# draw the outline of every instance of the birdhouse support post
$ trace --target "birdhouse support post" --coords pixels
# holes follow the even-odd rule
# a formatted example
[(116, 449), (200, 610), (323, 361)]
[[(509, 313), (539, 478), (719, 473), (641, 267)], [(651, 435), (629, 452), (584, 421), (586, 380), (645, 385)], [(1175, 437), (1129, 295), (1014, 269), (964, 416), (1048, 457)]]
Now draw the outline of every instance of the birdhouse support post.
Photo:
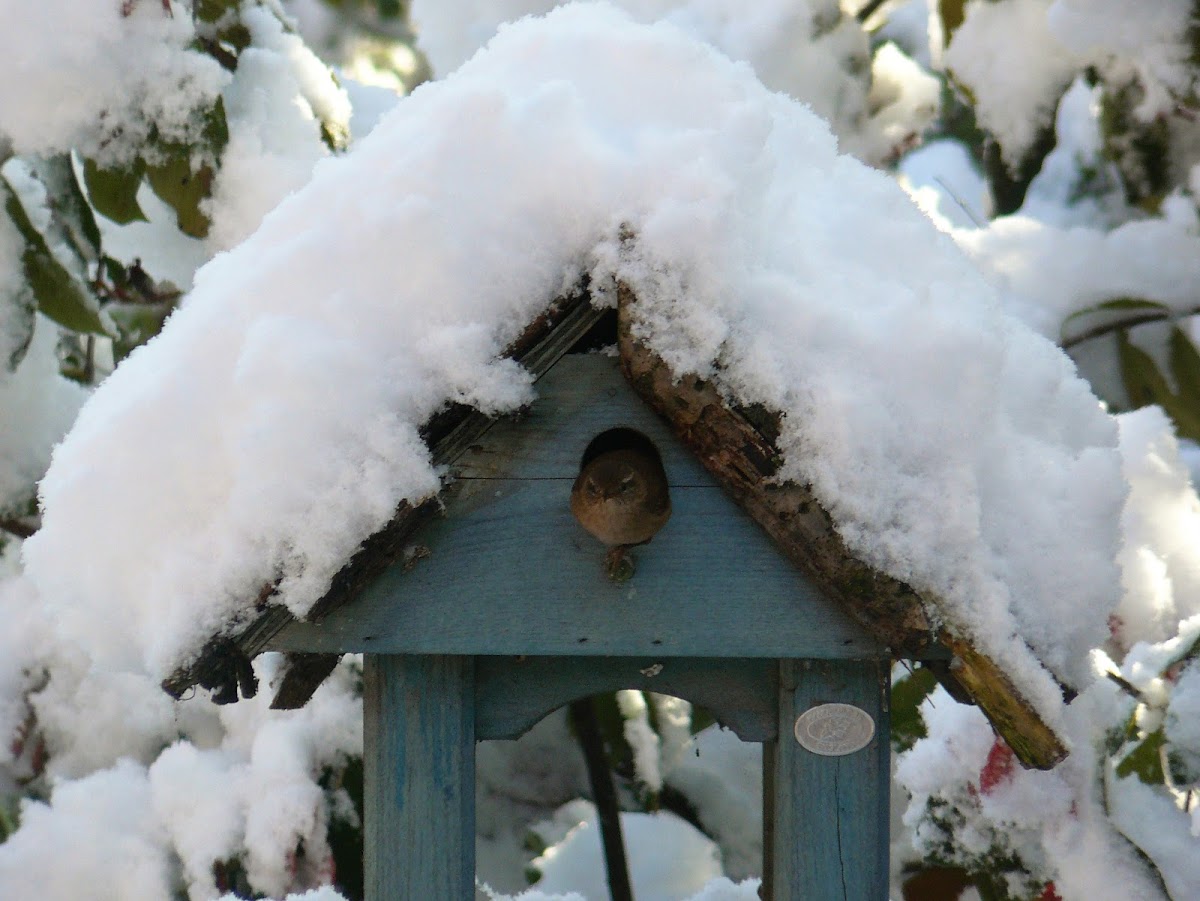
[(372, 899), (469, 899), (474, 897), (475, 863), (475, 752), (474, 659), (468, 656), (367, 654), (364, 658), (364, 837), (365, 897)]
[[(889, 676), (887, 660), (780, 660), (778, 739), (764, 743), (764, 898), (778, 900), (845, 901), (888, 898), (890, 747), (888, 709)], [(874, 720), (874, 735), (866, 746), (848, 753), (837, 753), (858, 743), (862, 736), (853, 734), (867, 721), (856, 718), (840, 725), (835, 718), (816, 725), (817, 740), (826, 739), (819, 752), (803, 746), (797, 736), (797, 721), (803, 714), (825, 710), (830, 705), (851, 705)]]

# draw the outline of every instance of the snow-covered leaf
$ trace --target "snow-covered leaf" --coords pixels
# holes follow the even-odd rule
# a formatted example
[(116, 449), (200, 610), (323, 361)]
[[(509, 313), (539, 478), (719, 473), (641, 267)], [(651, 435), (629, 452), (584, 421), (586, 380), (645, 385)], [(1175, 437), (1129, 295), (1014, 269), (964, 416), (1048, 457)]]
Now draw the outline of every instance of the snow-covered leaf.
[(1165, 781), (1163, 754), (1165, 735), (1162, 729), (1158, 729), (1143, 738), (1117, 762), (1115, 771), (1118, 776), (1124, 778), (1135, 776), (1145, 784), (1160, 785)]
[(34, 226), (19, 199), (4, 180), (0, 178), (0, 197), (9, 216), (25, 240), (25, 250), (22, 257), (26, 278), (32, 289), (40, 312), (61, 325), (74, 331), (101, 334), (106, 332), (99, 313), (98, 303), (88, 286), (66, 268), (60, 260), (50, 251), (45, 238)]

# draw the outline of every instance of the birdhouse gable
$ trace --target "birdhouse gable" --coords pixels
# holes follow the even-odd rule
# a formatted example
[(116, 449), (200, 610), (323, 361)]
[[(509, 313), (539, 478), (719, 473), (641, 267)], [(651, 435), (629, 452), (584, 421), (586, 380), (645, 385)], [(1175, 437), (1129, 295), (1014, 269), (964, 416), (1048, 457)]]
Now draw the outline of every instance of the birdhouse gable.
[[(270, 645), (288, 651), (512, 655), (641, 655), (669, 657), (860, 658), (881, 655), (881, 646), (780, 553), (767, 534), (732, 502), (715, 479), (628, 386), (614, 358), (593, 354), (568, 354), (537, 383), (537, 399), (520, 419), (499, 420), (450, 464), (441, 514), (412, 534), (401, 557), (351, 602), (316, 623), (290, 623)], [(617, 428), (633, 430), (659, 450), (668, 479), (672, 511), (669, 521), (648, 543), (630, 550), (635, 572), (625, 581), (614, 581), (604, 566), (605, 547), (575, 520), (567, 502), (586, 450), (595, 438)]]

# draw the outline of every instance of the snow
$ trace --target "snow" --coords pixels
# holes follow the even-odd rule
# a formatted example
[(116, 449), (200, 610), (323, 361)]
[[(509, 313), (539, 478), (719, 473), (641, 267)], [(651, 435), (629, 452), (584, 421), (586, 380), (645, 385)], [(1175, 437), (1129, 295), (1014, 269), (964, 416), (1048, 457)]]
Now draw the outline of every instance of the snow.
[(1047, 25), (1046, 14), (1053, 0), (1008, 0), (1002, 3), (972, 0), (966, 6), (965, 20), (954, 33), (943, 59), (948, 72), (971, 92), (979, 124), (998, 139), (1007, 164), (1016, 167), (1037, 138), (1039, 130), (1053, 124), (1055, 108), (1059, 98), (1080, 67), (1080, 60), (1055, 40)]
[[(488, 49), (444, 81), (425, 86), (403, 101), (349, 157), (320, 163), (310, 184), (281, 204), (245, 242), (207, 265), (162, 335), (132, 356), (89, 400), (41, 484), (45, 526), (23, 548), (28, 572), (63, 629), (98, 665), (162, 675), (186, 659), (277, 579), (280, 601), (302, 616), (363, 539), (386, 523), (398, 503), (428, 497), (439, 485), (417, 428), (448, 400), (497, 414), (531, 399), (528, 375), (496, 356), (530, 319), (586, 272), (602, 290), (620, 277), (639, 294), (635, 329), (679, 372), (711, 376), (732, 398), (785, 411), (782, 477), (811, 483), (854, 553), (944, 602), (944, 615), (1000, 662), (1049, 719), (1057, 716), (1058, 690), (1015, 635), (1020, 632), (1060, 678), (1076, 681), (1115, 603), (1115, 514), (1124, 498), (1113, 425), (1061, 352), (1000, 311), (992, 288), (887, 178), (839, 155), (824, 125), (803, 106), (765, 89), (749, 72), (667, 24), (640, 26), (611, 8), (574, 7), (503, 30)], [(631, 246), (618, 241), (622, 224), (638, 236)]]
[(1110, 803), (1110, 815), (1122, 833), (1153, 860), (1163, 878), (1170, 898), (1186, 898), (1194, 895), (1195, 887), (1200, 885), (1200, 838), (1191, 832), (1188, 814), (1179, 808), (1174, 801), (1135, 778), (1119, 779), (1106, 774), (1106, 787)]
[[(155, 128), (165, 138), (186, 141), (195, 135), (197, 123), (191, 120), (193, 110), (210, 104), (228, 78), (214, 59), (198, 52), (181, 52), (195, 37), (191, 15), (164, 16), (159, 3), (134, 3), (128, 15), (121, 15), (122, 0), (96, 0), (87, 4), (69, 0), (0, 0), (0, 19), (9, 33), (21, 35), (21, 40), (6, 43), (6, 51), (0, 58), (0, 109), (4, 110), (2, 127), (17, 153), (48, 153), (73, 147), (96, 159), (117, 164)], [(112, 132), (97, 124), (97, 110), (108, 110), (107, 120), (121, 126)]]
[(985, 221), (984, 211), (987, 206), (987, 186), (965, 147), (957, 141), (948, 138), (928, 142), (902, 159), (898, 167), (904, 185), (920, 208), (943, 230), (956, 235), (955, 229), (971, 229)]
[[(325, 886), (301, 893), (288, 894), (283, 901), (345, 901), (344, 896), (330, 886)], [(217, 901), (244, 901), (238, 895), (232, 894), (224, 895)]]
[(1158, 302), (1178, 311), (1193, 307), (1200, 282), (1200, 231), (1169, 219), (1148, 219), (1128, 222), (1110, 231), (1076, 226), (1060, 227), (1017, 214), (992, 221), (987, 228), (957, 231), (953, 237), (1004, 293), (1007, 309), (1032, 328), (1057, 341), (1065, 319), (1073, 313), (1115, 298), (1130, 297)]
[(1192, 81), (1188, 36), (1195, 10), (1187, 0), (1156, 0), (1138, 5), (1136, 16), (1130, 16), (1128, 6), (1120, 0), (1057, 0), (1049, 7), (1047, 24), (1050, 31), (1061, 44), (1078, 54), (1112, 63), (1108, 58), (1115, 57), (1131, 60), (1147, 92), (1138, 112), (1145, 122), (1165, 112), (1173, 111), (1175, 99), (1187, 93)]
[(1060, 99), (1056, 115), (1056, 143), (1029, 188), (1019, 214), (1057, 227), (1084, 226), (1102, 230), (1121, 224), (1129, 218), (1125, 197), (1111, 162), (1105, 156), (1101, 131), (1102, 89), (1088, 84), (1085, 78), (1078, 76)]
[(240, 53), (237, 70), (223, 93), (229, 126), (229, 143), (222, 154), (221, 165), (208, 206), (213, 223), (209, 238), (212, 251), (228, 249), (252, 232), (263, 218), (285, 196), (310, 180), (314, 164), (329, 154), (321, 139), (321, 121), (333, 122), (349, 132), (350, 104), (345, 92), (336, 85), (326, 68), (295, 34), (288, 33), (278, 18), (268, 8), (247, 8), (242, 15), (255, 43)]
[[(362, 752), (361, 699), (353, 694), (354, 662), (344, 662), (303, 711), (270, 712), (263, 697), (231, 708), (218, 708), (202, 698), (173, 704), (152, 681), (134, 675), (70, 670), (77, 659), (57, 661), (54, 679), (32, 701), (50, 749), (52, 792), (47, 803), (26, 801), (21, 812), (21, 828), (0, 846), (0, 892), (6, 899), (79, 897), (79, 886), (105, 886), (97, 901), (157, 901), (174, 896), (176, 859), (182, 867), (182, 884), (193, 901), (216, 897), (213, 862), (240, 858), (258, 891), (280, 898), (299, 883), (317, 886), (331, 877), (326, 830), (331, 811), (318, 781), (325, 769)], [(0, 608), (29, 641), (52, 632), (47, 623), (21, 623), (21, 581), (0, 587)], [(269, 681), (277, 657), (268, 654), (255, 663), (260, 677)], [(20, 679), (0, 669), (0, 685)], [(301, 845), (305, 850), (302, 864), (293, 852)], [(81, 853), (62, 854), (63, 847), (78, 847)], [(0, 726), (10, 719), (0, 707)], [(5, 697), (20, 697), (19, 691), (5, 691)]]
[(57, 335), (52, 323), (38, 317), (31, 343), (15, 373), (6, 373), (0, 367), (0, 421), (5, 425), (0, 431), (0, 514), (23, 513), (25, 506), (35, 497), (36, 483), (48, 464), (52, 447), (71, 425), (86, 396), (84, 389), (59, 375), (56, 351)]
[(1138, 641), (1162, 641), (1174, 635), (1179, 622), (1200, 612), (1200, 504), (1187, 471), (1180, 460), (1172, 426), (1158, 407), (1148, 407), (1119, 416), (1122, 455), (1131, 493), (1122, 516), (1123, 541), (1119, 561), (1122, 568), (1123, 598), (1118, 610), (1120, 639), (1127, 647)]
[[(936, 4), (931, 5), (927, 0), (902, 0), (885, 7), (886, 17), (876, 32), (878, 38), (895, 42), (911, 57), (927, 69), (940, 69), (944, 41), (942, 23)], [(869, 21), (867, 26), (874, 27), (874, 23)]]
[(872, 83), (868, 99), (868, 107), (874, 111), (872, 122), (880, 141), (878, 148), (871, 150), (848, 145), (844, 148), (852, 153), (856, 151), (867, 160), (886, 159), (892, 161), (903, 151), (918, 143), (925, 126), (932, 122), (939, 112), (941, 86), (937, 79), (927, 73), (895, 44), (886, 42), (876, 51), (872, 66)]
[(652, 792), (662, 791), (663, 778), (660, 766), (660, 740), (650, 723), (648, 705), (643, 692), (632, 690), (617, 691), (616, 697), (619, 710), (624, 722), (624, 736), (633, 752), (633, 764), (638, 781)]
[(45, 898), (78, 898), (79, 886), (88, 886), (89, 897), (99, 901), (121, 901), (170, 897), (173, 879), (164, 849), (164, 837), (153, 814), (150, 790), (144, 768), (129, 760), (57, 788), (48, 804), (26, 801), (21, 810), (21, 828), (0, 847), (0, 886), (4, 886), (6, 901), (41, 901)]
[[(0, 148), (126, 157), (153, 127), (186, 142), (196, 110), (223, 96), (230, 127), (205, 241), (180, 236), (171, 210), (143, 189), (149, 223), (102, 224), (106, 250), (190, 289), (196, 262), (220, 250), (161, 339), (136, 354), (90, 400), (42, 486), (46, 528), (0, 551), (0, 682), (1, 788), (27, 795), (19, 829), (0, 845), (0, 897), (209, 900), (221, 891), (212, 862), (238, 858), (256, 892), (302, 901), (334, 901), (328, 823), (355, 816), (348, 796), (322, 779), (362, 749), (358, 662), (347, 660), (303, 712), (269, 712), (269, 694), (222, 709), (200, 695), (172, 703), (157, 682), (278, 578), (281, 601), (302, 614), (351, 551), (405, 499), (423, 498), (439, 484), (416, 429), (448, 400), (504, 413), (536, 397), (524, 374), (495, 355), (553, 296), (585, 275), (608, 292), (619, 278), (636, 288), (640, 333), (678, 369), (710, 376), (730, 398), (785, 410), (784, 476), (811, 482), (857, 554), (945, 600), (943, 615), (1001, 661), (1072, 748), (1052, 774), (1006, 768), (986, 719), (937, 691), (923, 709), (930, 734), (899, 760), (896, 779), (914, 793), (905, 820), (932, 856), (946, 838), (936, 810), (956, 813), (955, 854), (1010, 853), (1069, 900), (1162, 899), (1148, 855), (1177, 899), (1194, 894), (1200, 809), (1175, 789), (1116, 776), (1113, 742), (1161, 728), (1170, 750), (1197, 766), (1200, 666), (1180, 659), (1200, 634), (1199, 503), (1168, 420), (1155, 408), (1109, 418), (1051, 344), (1069, 314), (1121, 294), (1191, 310), (1200, 287), (1200, 228), (1191, 196), (1175, 192), (1154, 218), (1136, 214), (1083, 178), (1106, 178), (1098, 124), (1100, 89), (1076, 77), (1056, 107), (1058, 141), (1019, 214), (982, 226), (982, 184), (959, 144), (941, 141), (902, 163), (921, 205), (938, 214), (940, 236), (885, 178), (836, 153), (832, 136), (797, 100), (830, 117), (842, 150), (877, 163), (909, 144), (935, 106), (934, 82), (888, 44), (869, 57), (864, 33), (829, 3), (654, 2), (629, 11), (570, 9), (501, 30), (520, 3), (417, 3), (424, 42), (449, 77), (407, 99), (348, 83), (360, 149), (330, 160), (319, 126), (348, 122), (347, 94), (263, 5), (242, 10), (256, 41), (232, 76), (193, 50), (190, 15), (163, 16), (159, 3), (25, 3), (0, 0), (10, 39), (0, 61)], [(956, 35), (949, 67), (977, 90), (981, 113), (1012, 154), (1085, 61), (1113, 79), (1137, 72), (1148, 88), (1140, 115), (1168, 113), (1189, 88), (1183, 0), (1160, 0), (1133, 21), (1115, 0), (1016, 0), (971, 8), (975, 24)], [(713, 726), (692, 740), (687, 702), (631, 691), (620, 696), (640, 786), (682, 791), (712, 842), (671, 816), (626, 816), (639, 885), (656, 898), (754, 899), (761, 850), (761, 749)], [(603, 878), (581, 760), (561, 715), (521, 741), (479, 747), (479, 870), (516, 892), (530, 824), (562, 806), (531, 901), (598, 886)], [(0, 512), (22, 508), (86, 395), (57, 373), (55, 327), (42, 320), (16, 372), (0, 374)], [(0, 224), (0, 334), (8, 335), (20, 238)], [(890, 33), (923, 56), (920, 0)], [(1042, 664), (1082, 692), (1064, 707)], [(280, 661), (265, 654), (255, 670), (269, 684)], [(1114, 671), (1137, 689), (1136, 701), (1104, 677)], [(294, 6), (312, 19), (328, 10), (309, 0)], [(1012, 888), (1034, 898), (1044, 882)]]
[[(937, 83), (893, 45), (885, 45), (872, 61), (868, 37), (854, 18), (843, 11), (836, 0), (768, 0), (749, 5), (731, 0), (619, 0), (615, 4), (641, 23), (669, 22), (734, 59), (749, 64), (763, 85), (803, 101), (828, 122), (845, 150), (875, 164), (892, 160), (930, 123), (938, 108)], [(410, 9), (420, 44), (438, 75), (448, 74), (472, 56), (505, 24), (558, 7), (554, 0), (505, 0), (499, 3), (476, 0), (415, 0)]]
[(1131, 16), (1129, 4), (1120, 0), (1008, 0), (1002, 3), (973, 0), (966, 5), (966, 19), (954, 34), (944, 56), (945, 68), (970, 92), (979, 123), (999, 141), (1008, 164), (1016, 165), (1036, 139), (1038, 130), (1051, 124), (1058, 100), (1077, 73), (1090, 65), (1119, 84), (1136, 78), (1143, 93), (1134, 113), (1143, 123), (1176, 113), (1195, 89), (1188, 34), (1194, 11), (1188, 0), (1161, 0), (1137, 5), (1137, 15)]
[[(631, 883), (636, 897), (650, 901), (685, 901), (696, 896), (709, 882), (722, 876), (719, 853), (714, 843), (685, 821), (667, 812), (652, 814), (622, 812), (621, 818), (622, 831), (626, 845)], [(563, 839), (533, 861), (532, 866), (543, 874), (536, 884), (537, 891), (554, 894), (576, 891), (585, 898), (596, 899), (606, 897), (607, 887), (599, 829), (594, 809), (589, 802), (578, 801), (570, 804), (561, 814), (573, 822)]]
[(725, 875), (737, 879), (745, 879), (760, 872), (762, 856), (762, 771), (761, 744), (741, 742), (734, 732), (713, 725), (695, 735), (690, 747), (668, 774), (667, 781), (681, 792), (696, 808), (697, 818), (707, 834), (712, 835), (720, 847)]
[(912, 796), (903, 818), (918, 849), (950, 864), (987, 868), (995, 853), (1016, 860), (1041, 880), (1008, 886), (1019, 897), (1036, 897), (1051, 880), (1062, 898), (1095, 901), (1158, 901), (1163, 895), (1136, 853), (1105, 816), (1106, 801), (1096, 783), (1096, 748), (1104, 738), (1094, 733), (1100, 724), (1118, 721), (1116, 688), (1100, 679), (1068, 708), (1065, 724), (1075, 750), (1067, 760), (1053, 771), (1024, 770), (1017, 766), (996, 769), (992, 759), (996, 739), (980, 710), (955, 703), (940, 687), (921, 705), (929, 735), (899, 757), (894, 777)]

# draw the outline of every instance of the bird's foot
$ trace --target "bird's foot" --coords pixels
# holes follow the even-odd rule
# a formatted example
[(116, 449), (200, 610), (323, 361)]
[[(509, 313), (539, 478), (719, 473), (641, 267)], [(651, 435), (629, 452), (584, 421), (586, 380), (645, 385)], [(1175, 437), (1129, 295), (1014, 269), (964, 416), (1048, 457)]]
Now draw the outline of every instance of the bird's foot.
[(610, 581), (617, 582), (626, 582), (635, 574), (635, 566), (633, 558), (628, 554), (628, 545), (619, 545), (608, 550), (605, 561), (606, 569)]

